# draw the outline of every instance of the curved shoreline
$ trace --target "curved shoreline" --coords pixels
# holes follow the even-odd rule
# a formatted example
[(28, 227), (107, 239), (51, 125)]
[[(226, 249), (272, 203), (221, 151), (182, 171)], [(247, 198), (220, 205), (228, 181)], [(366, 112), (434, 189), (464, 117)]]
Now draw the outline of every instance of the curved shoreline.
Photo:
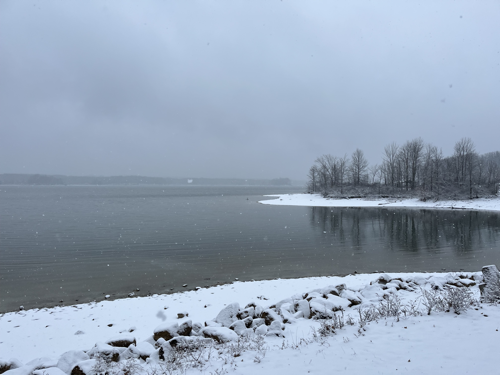
[(362, 208), (378, 208), (382, 207), (401, 208), (438, 209), (453, 210), (474, 210), (500, 212), (500, 198), (482, 198), (470, 200), (463, 200), (451, 201), (453, 200), (430, 202), (423, 202), (417, 199), (399, 199), (395, 198), (383, 199), (357, 198), (349, 199), (340, 199), (324, 198), (319, 194), (278, 194), (276, 195), (267, 195), (264, 197), (274, 197), (277, 199), (262, 200), (258, 203), (269, 205), (299, 206), (316, 207)]

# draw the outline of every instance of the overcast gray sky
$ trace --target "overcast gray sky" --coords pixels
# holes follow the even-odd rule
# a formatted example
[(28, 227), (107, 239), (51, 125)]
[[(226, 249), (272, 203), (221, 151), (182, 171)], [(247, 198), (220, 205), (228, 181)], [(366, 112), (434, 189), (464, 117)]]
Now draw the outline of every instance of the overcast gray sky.
[(490, 1), (228, 1), (45, 1), (0, 0), (0, 173), (34, 173), (88, 175), (138, 175), (184, 177), (290, 178), (303, 180), (316, 156), (327, 153), (340, 156), (360, 147), (372, 163), (380, 163), (384, 146), (393, 141), (401, 143), (419, 136), (451, 153), (454, 143), (462, 137), (471, 137), (480, 153), (500, 150), (500, 1)]

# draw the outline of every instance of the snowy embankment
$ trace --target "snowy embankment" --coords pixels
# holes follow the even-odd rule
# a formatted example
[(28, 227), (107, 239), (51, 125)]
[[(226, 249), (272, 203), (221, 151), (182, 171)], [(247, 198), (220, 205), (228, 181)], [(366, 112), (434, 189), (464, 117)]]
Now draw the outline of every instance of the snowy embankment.
[(351, 275), (343, 277), (319, 277), (299, 279), (244, 282), (180, 293), (7, 313), (0, 316), (0, 372), (12, 366), (5, 374), (14, 375), (63, 375), (89, 375), (101, 372), (134, 374), (193, 373), (218, 374), (231, 373), (241, 374), (312, 373), (323, 374), (344, 371), (351, 374), (380, 373), (445, 374), (496, 373), (500, 322), (500, 307), (477, 302), (480, 295), (478, 284), (488, 280), (480, 272), (472, 273), (404, 273)]
[(267, 195), (267, 197), (276, 197), (276, 199), (265, 200), (258, 202), (263, 204), (274, 205), (308, 206), (323, 207), (382, 207), (405, 208), (451, 209), (483, 210), (488, 211), (500, 211), (500, 198), (485, 198), (469, 200), (431, 201), (424, 202), (417, 199), (398, 199), (394, 198), (386, 199), (355, 198), (351, 199), (342, 199), (324, 198), (319, 194), (282, 194), (280, 195)]

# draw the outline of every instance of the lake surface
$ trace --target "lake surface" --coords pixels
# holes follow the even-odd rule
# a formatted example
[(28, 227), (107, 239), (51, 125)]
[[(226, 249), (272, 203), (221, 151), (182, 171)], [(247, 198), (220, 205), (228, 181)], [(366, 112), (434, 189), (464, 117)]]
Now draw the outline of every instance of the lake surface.
[(266, 194), (302, 192), (301, 188), (285, 187), (244, 187), (84, 186), (24, 187), (0, 186), (0, 312), (16, 310), (21, 305), (27, 308), (100, 300), (109, 294), (114, 298), (123, 297), (132, 292), (138, 295), (169, 292), (241, 280), (283, 278), (382, 271), (389, 272), (481, 270), (482, 265), (500, 263), (500, 214), (488, 212), (374, 208), (348, 208), (294, 207), (262, 205), (257, 202)]

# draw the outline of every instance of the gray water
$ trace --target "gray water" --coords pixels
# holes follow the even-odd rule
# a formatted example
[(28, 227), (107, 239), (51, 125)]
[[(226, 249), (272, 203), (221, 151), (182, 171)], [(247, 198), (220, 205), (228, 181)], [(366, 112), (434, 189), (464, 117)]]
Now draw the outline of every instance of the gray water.
[(374, 208), (370, 209), (269, 206), (257, 203), (265, 194), (301, 192), (300, 188), (278, 187), (239, 187), (85, 186), (25, 187), (1, 186), (0, 194), (0, 312), (16, 310), (21, 305), (27, 308), (100, 300), (108, 294), (115, 298), (123, 297), (132, 292), (138, 295), (169, 292), (230, 282), (237, 278), (241, 280), (283, 278), (384, 271), (391, 272), (480, 270), (482, 265), (499, 263), (500, 215), (488, 212)]

